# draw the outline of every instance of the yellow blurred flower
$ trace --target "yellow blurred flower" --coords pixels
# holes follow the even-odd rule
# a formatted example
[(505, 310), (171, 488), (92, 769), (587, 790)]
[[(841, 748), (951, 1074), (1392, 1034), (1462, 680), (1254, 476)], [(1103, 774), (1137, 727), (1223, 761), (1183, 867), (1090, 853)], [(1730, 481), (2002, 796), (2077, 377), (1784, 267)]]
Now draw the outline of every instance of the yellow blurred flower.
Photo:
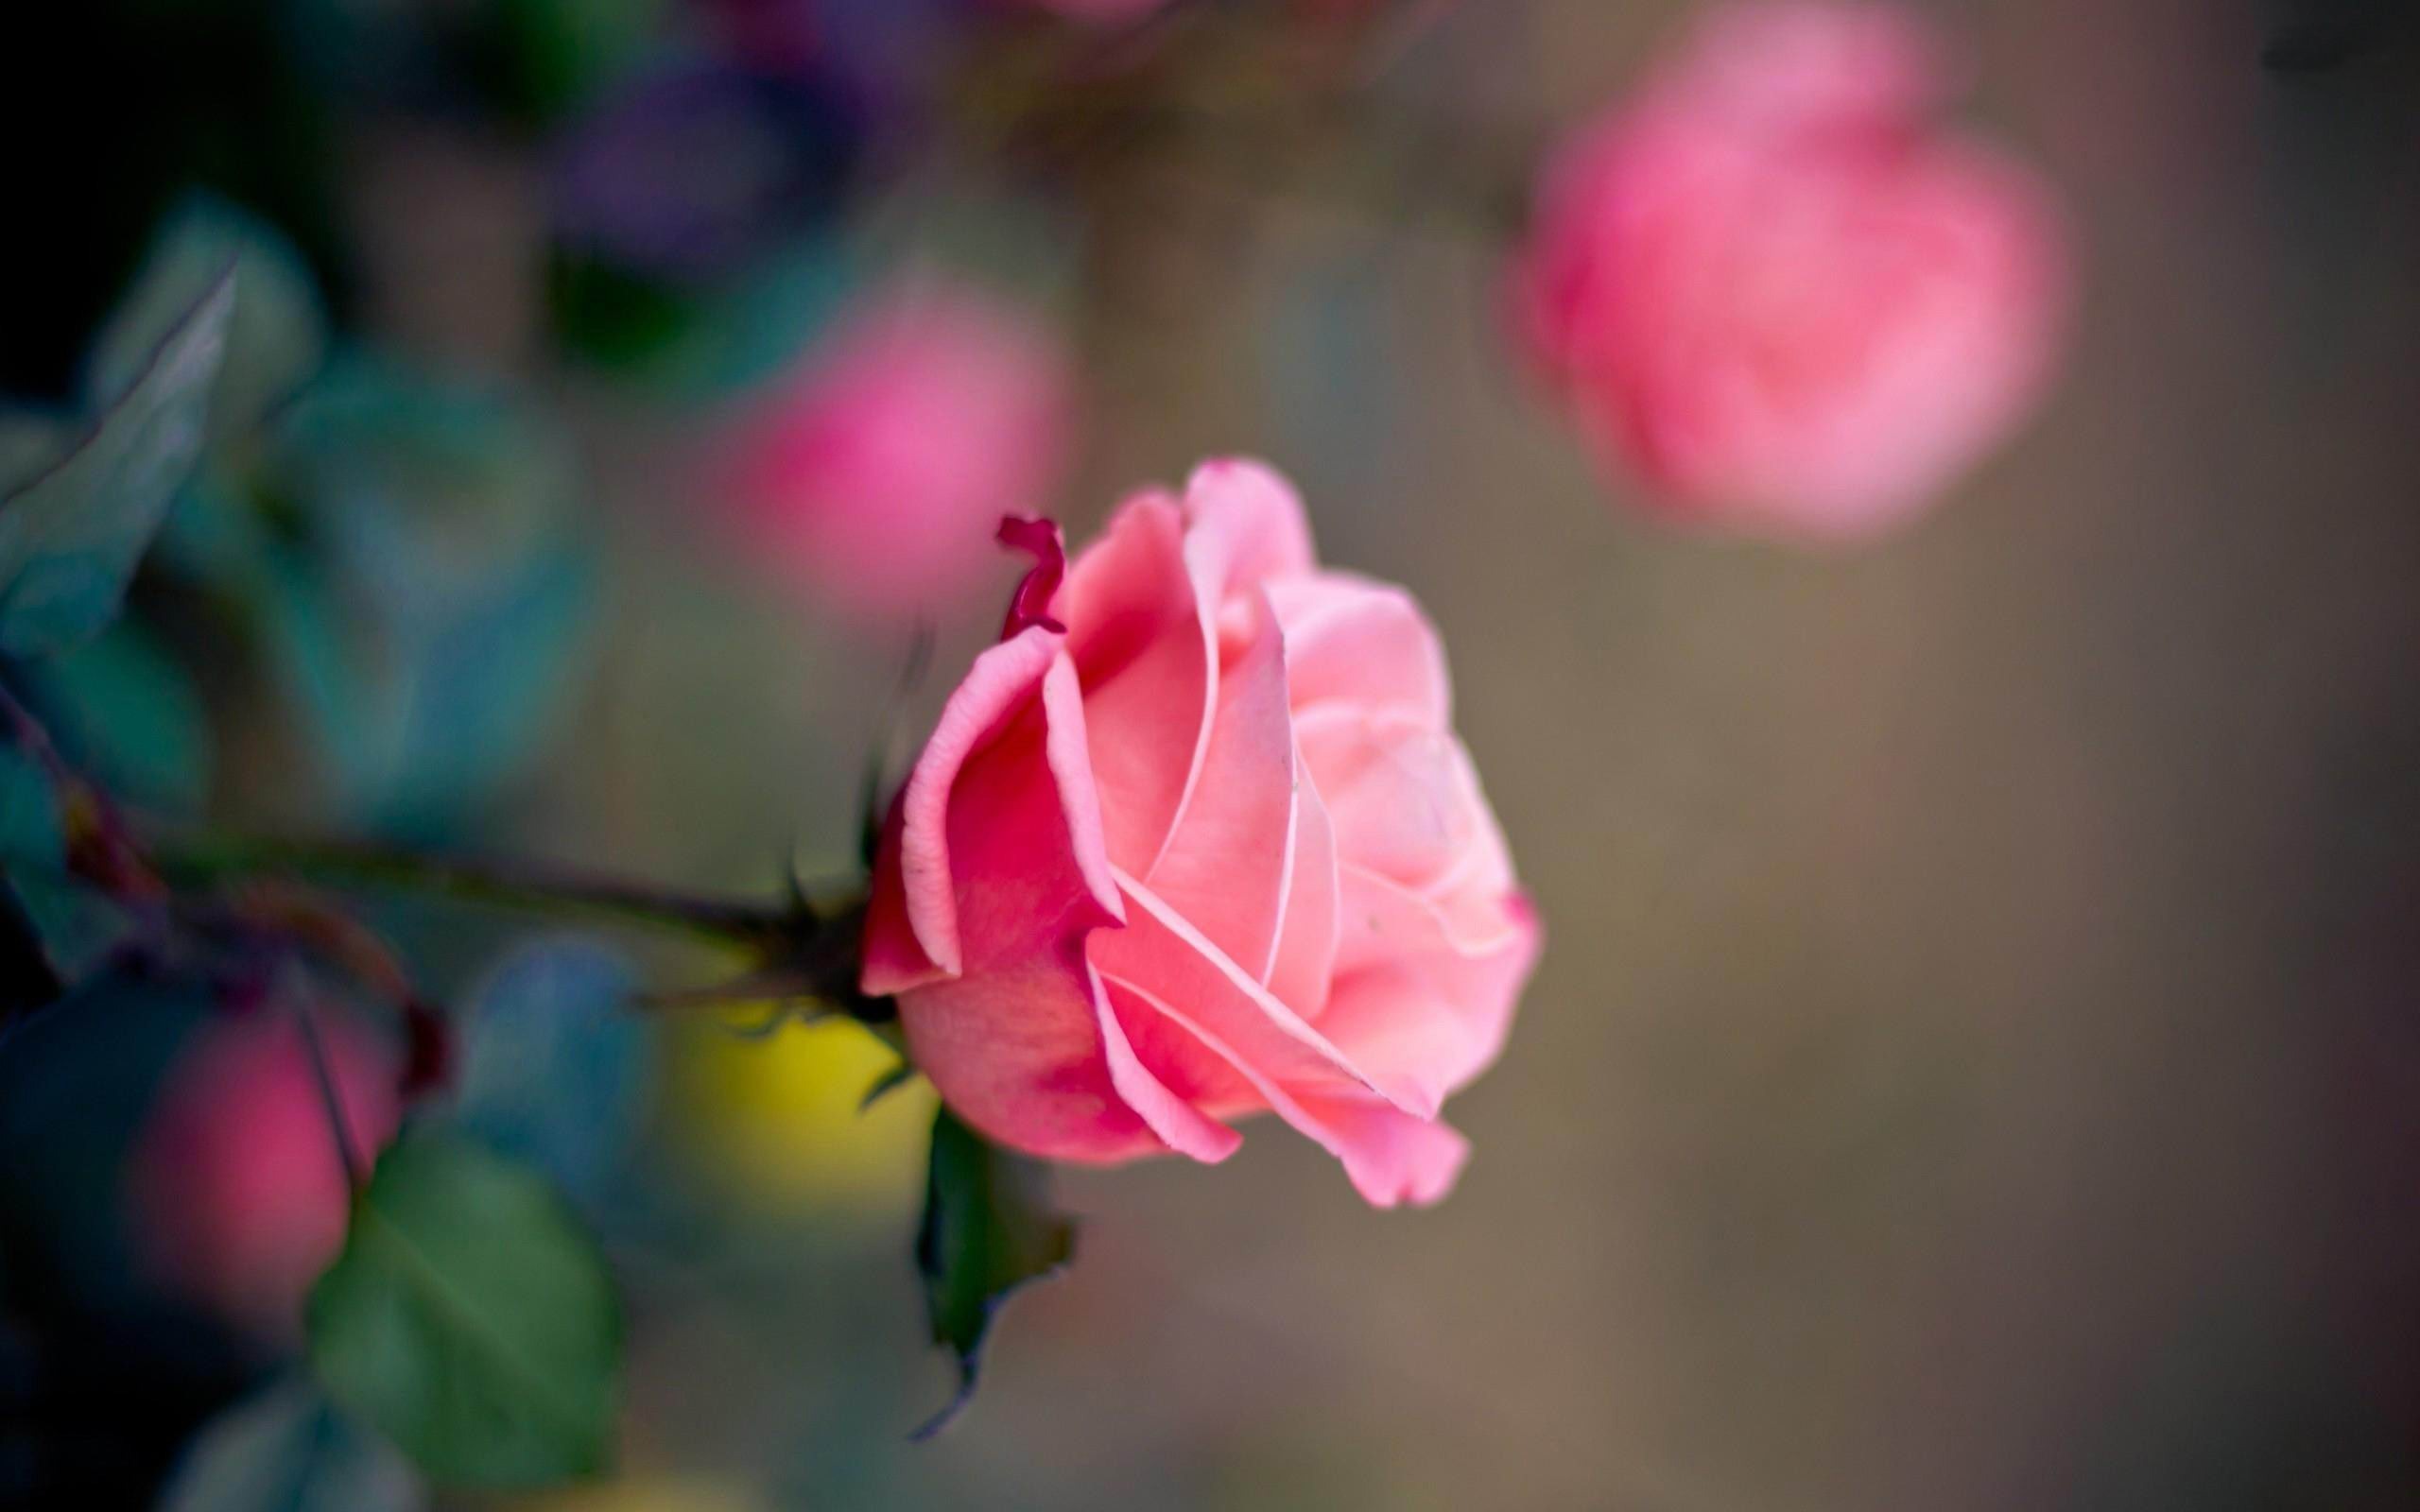
[(716, 1190), (759, 1211), (795, 1211), (829, 1208), (886, 1216), (914, 1208), (922, 1200), (924, 1161), (937, 1100), (921, 1078), (886, 1092), (871, 1108), (859, 1108), (867, 1092), (899, 1063), (896, 1053), (857, 1023), (837, 1019), (811, 1022), (790, 1021), (769, 1036), (752, 1037), (709, 1020), (683, 1026), (673, 1038), (668, 1105), (676, 1143), (696, 1161)]

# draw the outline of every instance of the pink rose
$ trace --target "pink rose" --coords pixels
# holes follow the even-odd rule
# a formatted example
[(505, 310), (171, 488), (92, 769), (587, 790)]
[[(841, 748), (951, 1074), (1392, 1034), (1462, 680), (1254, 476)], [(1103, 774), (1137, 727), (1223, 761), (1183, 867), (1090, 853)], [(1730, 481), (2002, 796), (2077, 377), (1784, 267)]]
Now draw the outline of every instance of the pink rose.
[(1853, 538), (1914, 515), (1964, 467), (2015, 428), (2053, 369), (2070, 283), (2061, 220), (2046, 187), (2016, 163), (1931, 119), (1947, 78), (1939, 41), (1909, 15), (1878, 6), (1808, 3), (1737, 6), (1710, 14), (1631, 102), (1580, 131), (1549, 163), (1513, 289), (1518, 328), (1599, 454), (1641, 472), (1673, 513), (1720, 525), (1799, 538)]
[(1074, 404), (1071, 365), (1046, 331), (985, 296), (965, 288), (918, 285), (892, 292), (856, 314), (821, 344), (806, 372), (728, 436), (717, 468), (752, 550), (814, 593), (819, 606), (859, 620), (908, 619), (964, 594), (990, 569), (989, 527), (1001, 514), (1039, 509), (1062, 478), (1069, 456)]
[[(301, 1327), (302, 1297), (341, 1246), (347, 1225), (348, 1187), (307, 1044), (292, 1014), (267, 1006), (243, 1019), (214, 1019), (198, 1027), (172, 1068), (134, 1152), (128, 1193), (137, 1229), (155, 1266), (182, 1292), (268, 1338), (291, 1335)], [(319, 1019), (356, 1152), (369, 1160), (393, 1137), (399, 1118), (394, 1058), (330, 1013)]]
[(1337, 1156), (1372, 1204), (1435, 1201), (1452, 1186), (1467, 1145), (1437, 1118), (1441, 1104), (1495, 1058), (1541, 935), (1465, 751), (1451, 730), (1447, 677), (1435, 631), (1402, 590), (1317, 566), (1302, 507), (1284, 479), (1251, 462), (1205, 464), (1180, 500), (1157, 491), (1132, 498), (1068, 570), (1051, 525), (1015, 521), (1002, 532), (1045, 558), (1019, 592), (1001, 643), (980, 655), (951, 698), (895, 805), (875, 868), (862, 987), (896, 998), (912, 1057), (959, 1116), (1000, 1143), (1056, 1160), (1106, 1162), (1169, 1150), (1216, 1162), (1240, 1143), (1228, 1121), (1269, 1109)]

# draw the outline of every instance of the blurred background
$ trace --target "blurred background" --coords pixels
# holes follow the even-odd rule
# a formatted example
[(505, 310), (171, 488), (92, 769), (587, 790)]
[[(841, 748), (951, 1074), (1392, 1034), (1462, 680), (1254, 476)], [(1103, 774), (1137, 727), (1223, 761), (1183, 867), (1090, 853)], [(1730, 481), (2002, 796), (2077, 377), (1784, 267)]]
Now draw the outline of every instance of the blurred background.
[[(888, 1057), (848, 1024), (745, 1038), (719, 1021), (548, 1010), (702, 970), (695, 957), (399, 903), (375, 916), (448, 1004), (531, 1000), (549, 1100), (493, 1098), (493, 1137), (540, 1152), (603, 1237), (631, 1313), (621, 1479), (515, 1504), (656, 1512), (882, 1506), (1799, 1509), (2388, 1508), (2420, 1505), (2420, 31), (2398, 5), (1962, 0), (1930, 8), (1973, 62), (1959, 115), (2031, 160), (2066, 198), (2082, 292), (2061, 374), (2034, 421), (1912, 528), (1860, 547), (1808, 550), (1707, 537), (1659, 520), (1589, 460), (1505, 336), (1503, 270), (1544, 146), (1628, 89), (1687, 7), (1573, 0), (1179, 0), (1132, 19), (928, 0), (104, 0), (15, 18), (0, 80), (16, 213), (0, 252), (0, 387), (35, 414), (72, 406), (112, 310), (168, 257), (239, 258), (256, 367), (214, 402), (213, 446), (112, 629), (16, 686), (129, 801), (172, 815), (545, 856), (722, 891), (853, 874), (859, 781), (922, 623), (940, 647), (898, 726), (920, 734), (1018, 573), (963, 522), (1042, 507), (1081, 538), (1125, 492), (1223, 452), (1265, 455), (1301, 484), (1326, 559), (1409, 585), (1444, 631), (1467, 738), (1549, 935), (1508, 1055), (1453, 1110), (1477, 1156), (1441, 1209), (1369, 1211), (1311, 1143), (1256, 1125), (1234, 1161), (1067, 1175), (1083, 1256), (1006, 1313), (980, 1400), (941, 1441), (905, 1441), (949, 1387), (905, 1260), (921, 1194), (926, 1091), (854, 1111)], [(15, 1037), (0, 1063), (0, 1498), (24, 1506), (141, 1504), (213, 1414), (285, 1378), (268, 1169), (325, 1129), (271, 1113), (291, 1048), (227, 1046), (212, 1015), (156, 983)], [(194, 1057), (260, 1052), (264, 1091), (235, 1118), (190, 1093)], [(795, 518), (778, 505), (801, 476), (844, 505)], [(857, 531), (853, 489), (893, 501), (890, 530)]]

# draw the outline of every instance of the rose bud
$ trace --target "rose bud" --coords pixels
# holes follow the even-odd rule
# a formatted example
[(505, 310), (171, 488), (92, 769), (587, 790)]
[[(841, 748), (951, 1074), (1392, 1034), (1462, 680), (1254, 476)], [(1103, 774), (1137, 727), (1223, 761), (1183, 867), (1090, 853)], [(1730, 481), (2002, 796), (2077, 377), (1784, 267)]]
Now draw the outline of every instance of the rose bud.
[(1709, 14), (1629, 102), (1578, 131), (1547, 163), (1512, 289), (1516, 329), (1604, 463), (1641, 474), (1669, 515), (1720, 527), (1803, 540), (1866, 537), (1911, 517), (2026, 417), (2052, 371), (2070, 290), (2063, 224), (2046, 186), (2019, 163), (1933, 118), (1949, 81), (1939, 41), (1911, 16), (1879, 6), (1807, 3), (1738, 6)]
[[(300, 1332), (303, 1295), (340, 1248), (347, 1224), (348, 1180), (308, 1042), (291, 1013), (266, 1006), (243, 1018), (216, 1018), (201, 1023), (180, 1052), (132, 1154), (128, 1193), (133, 1224), (153, 1266), (177, 1290), (267, 1340), (283, 1341)], [(395, 1057), (331, 1012), (317, 1021), (355, 1154), (370, 1161), (394, 1135), (399, 1118)]]
[(1441, 1104), (1495, 1058), (1541, 934), (1450, 716), (1447, 675), (1435, 630), (1402, 590), (1318, 566), (1302, 507), (1287, 483), (1262, 466), (1232, 460), (1203, 466), (1180, 499), (1153, 491), (1130, 500), (1064, 574), (1055, 527), (1013, 522), (1044, 559), (1017, 595), (1002, 642), (980, 655), (951, 697), (892, 809), (875, 866), (861, 984), (871, 995), (894, 996), (912, 1058), (959, 1117), (999, 1143), (1059, 1160), (1108, 1163), (1168, 1150), (1217, 1162), (1239, 1144), (1231, 1122), (1268, 1109), (1338, 1157), (1360, 1194), (1376, 1206), (1441, 1198), (1464, 1162), (1466, 1142), (1437, 1119)]
[(768, 567), (804, 585), (821, 609), (861, 622), (910, 619), (963, 594), (990, 567), (989, 528), (1003, 513), (1037, 510), (1060, 481), (1070, 455), (1074, 406), (1072, 366), (1046, 329), (970, 289), (921, 284), (879, 297), (820, 345), (801, 375), (734, 427), (717, 465), (742, 536)]

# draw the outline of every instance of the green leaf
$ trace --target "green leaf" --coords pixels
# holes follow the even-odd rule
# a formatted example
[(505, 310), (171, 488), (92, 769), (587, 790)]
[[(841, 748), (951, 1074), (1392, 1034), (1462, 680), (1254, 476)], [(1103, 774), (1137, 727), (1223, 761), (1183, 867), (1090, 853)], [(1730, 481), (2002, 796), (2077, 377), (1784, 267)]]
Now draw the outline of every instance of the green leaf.
[(278, 1381), (207, 1421), (189, 1446), (158, 1502), (158, 1512), (415, 1512), (427, 1503), (425, 1488), (393, 1447), (354, 1426), (307, 1379)]
[(925, 1439), (947, 1426), (970, 1400), (976, 1387), (986, 1336), (999, 1306), (1021, 1286), (1054, 1274), (1072, 1258), (1076, 1226), (1049, 1203), (1046, 1164), (999, 1148), (968, 1128), (944, 1108), (938, 1114), (933, 1132), (926, 1204), (915, 1246), (933, 1339), (956, 1355), (960, 1385), (951, 1400), (913, 1436)]
[(300, 252), (269, 224), (233, 204), (206, 193), (196, 193), (168, 215), (128, 295), (96, 337), (87, 362), (85, 387), (91, 403), (106, 407), (139, 378), (149, 356), (231, 266), (235, 283), (225, 359), (209, 407), (209, 434), (217, 439), (248, 433), (319, 369), (328, 354), (329, 330), (314, 277)]
[(355, 1202), (345, 1248), (312, 1292), (307, 1312), (312, 1369), (337, 1401), (386, 1434), (441, 1483), (499, 1488), (529, 1488), (599, 1470), (606, 1464), (618, 1388), (622, 1327), (603, 1257), (551, 1187), (534, 1174), (466, 1143), (421, 1136), (391, 1148)]
[(0, 497), (0, 654), (23, 657), (56, 651), (89, 637), (114, 617), (131, 572), (202, 452), (209, 395), (223, 355), (233, 297), (233, 271), (224, 270), (153, 352), (148, 364), (63, 457)]

